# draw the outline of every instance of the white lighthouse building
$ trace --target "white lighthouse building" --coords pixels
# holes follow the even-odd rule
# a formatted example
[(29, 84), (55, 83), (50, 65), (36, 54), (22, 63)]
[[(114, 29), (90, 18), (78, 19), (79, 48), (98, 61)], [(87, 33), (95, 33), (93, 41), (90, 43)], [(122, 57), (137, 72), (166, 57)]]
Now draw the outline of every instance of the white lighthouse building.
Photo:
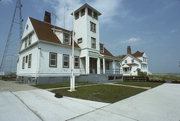
[[(29, 17), (26, 24), (23, 35), (21, 43), (21, 48), (19, 52), (19, 59), (17, 65), (17, 73), (18, 79), (26, 82), (39, 83), (55, 83), (65, 81), (69, 81), (71, 74), (72, 65), (74, 65), (74, 73), (76, 77), (76, 81), (92, 81), (96, 82), (116, 80), (120, 79), (122, 76), (120, 73), (120, 58), (112, 55), (104, 46), (100, 41), (99, 30), (99, 17), (102, 14), (88, 4), (85, 4), (73, 12), (74, 14), (74, 31), (74, 40), (72, 40), (72, 31), (59, 27), (55, 26), (51, 24), (51, 14), (45, 11), (44, 21), (42, 21)], [(72, 41), (74, 41), (74, 63), (72, 60)]]

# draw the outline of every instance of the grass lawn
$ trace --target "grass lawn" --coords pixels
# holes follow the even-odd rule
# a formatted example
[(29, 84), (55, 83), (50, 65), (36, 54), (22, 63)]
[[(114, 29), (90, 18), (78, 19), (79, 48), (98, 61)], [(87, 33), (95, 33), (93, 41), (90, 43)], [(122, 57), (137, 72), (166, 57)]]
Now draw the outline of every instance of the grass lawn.
[[(32, 86), (43, 89), (55, 88), (62, 87), (69, 87), (70, 86), (70, 82), (61, 82), (63, 83), (51, 84), (44, 84), (36, 85), (32, 85)], [(75, 84), (76, 86), (83, 85), (93, 84), (94, 83), (82, 82), (76, 82)]]
[(151, 87), (152, 88), (160, 85), (164, 83), (152, 82), (115, 82), (118, 84), (129, 85), (136, 86), (147, 87)]
[(149, 75), (149, 79), (152, 80), (179, 80), (180, 82), (180, 75), (168, 74), (151, 74), (153, 75)]
[(58, 93), (56, 92), (63, 94), (61, 95), (66, 96), (78, 98), (90, 100), (102, 102), (113, 103), (118, 101), (129, 97), (137, 94), (146, 90), (142, 89), (140, 89), (127, 87), (123, 87), (110, 85), (105, 85), (101, 84), (103, 85), (97, 85), (86, 87), (80, 87), (75, 90), (77, 91), (71, 92), (67, 91), (67, 89), (62, 89), (54, 90), (51, 92)]

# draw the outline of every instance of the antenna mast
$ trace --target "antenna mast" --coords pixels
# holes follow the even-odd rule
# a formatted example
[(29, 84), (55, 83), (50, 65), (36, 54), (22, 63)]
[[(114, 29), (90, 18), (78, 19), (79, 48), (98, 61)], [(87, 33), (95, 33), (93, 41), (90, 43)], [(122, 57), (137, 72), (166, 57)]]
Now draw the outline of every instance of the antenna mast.
[[(7, 73), (15, 72), (16, 68), (16, 62), (18, 49), (17, 49), (19, 45), (19, 41), (21, 41), (22, 34), (23, 30), (23, 26), (22, 11), (22, 7), (21, 0), (17, 0), (12, 19), (11, 24), (8, 35), (7, 39), (5, 43), (5, 46), (2, 58), (0, 65), (0, 75), (5, 75)], [(17, 35), (15, 33), (13, 37), (13, 31), (15, 24), (18, 24), (19, 26), (19, 36), (18, 38), (14, 37)], [(19, 17), (17, 21), (16, 20), (16, 16), (18, 15), (16, 15), (19, 10)], [(18, 42), (14, 40), (17, 40), (15, 39), (19, 40)]]

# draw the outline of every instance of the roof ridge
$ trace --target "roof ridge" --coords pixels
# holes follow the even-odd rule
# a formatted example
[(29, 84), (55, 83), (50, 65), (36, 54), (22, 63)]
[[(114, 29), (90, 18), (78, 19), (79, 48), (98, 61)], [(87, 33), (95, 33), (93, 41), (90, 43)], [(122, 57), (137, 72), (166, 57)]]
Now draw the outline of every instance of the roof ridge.
[(58, 28), (66, 31), (73, 32), (70, 30), (68, 30), (64, 28), (60, 27), (50, 23), (40, 20), (37, 19), (32, 17), (29, 17), (31, 21), (31, 19), (38, 21), (39, 22), (43, 22), (41, 23), (47, 24), (51, 26), (55, 26), (53, 27)]

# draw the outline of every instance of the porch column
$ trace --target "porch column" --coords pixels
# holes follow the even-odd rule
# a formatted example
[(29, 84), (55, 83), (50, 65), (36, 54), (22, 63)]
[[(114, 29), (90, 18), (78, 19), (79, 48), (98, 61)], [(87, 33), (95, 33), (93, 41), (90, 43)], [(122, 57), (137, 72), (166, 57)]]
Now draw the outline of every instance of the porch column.
[(89, 58), (90, 57), (86, 56), (86, 74), (89, 74), (89, 64), (90, 66), (89, 62)]
[(115, 61), (113, 59), (112, 66), (113, 74), (115, 74)]
[(105, 74), (105, 59), (103, 57), (103, 74)]
[(97, 74), (100, 74), (100, 69), (101, 71), (100, 64), (100, 58), (97, 58)]

